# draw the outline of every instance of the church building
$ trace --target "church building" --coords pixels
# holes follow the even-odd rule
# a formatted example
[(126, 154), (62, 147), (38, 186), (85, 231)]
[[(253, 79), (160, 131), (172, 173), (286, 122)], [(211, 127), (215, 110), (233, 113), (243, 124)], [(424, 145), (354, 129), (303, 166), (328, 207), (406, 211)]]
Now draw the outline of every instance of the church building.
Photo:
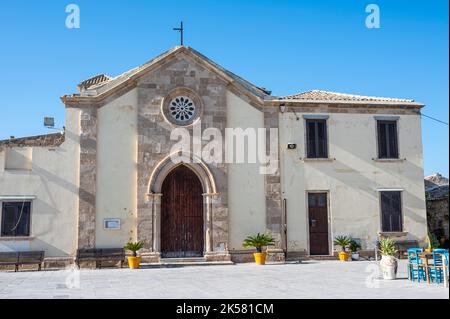
[[(140, 253), (146, 263), (158, 263), (170, 259), (197, 259), (206, 262), (252, 261), (253, 250), (243, 248), (242, 242), (249, 235), (269, 232), (277, 241), (268, 250), (270, 259), (276, 261), (314, 256), (332, 256), (339, 248), (332, 244), (337, 235), (349, 235), (361, 243), (363, 253), (373, 253), (379, 236), (389, 236), (398, 241), (426, 241), (427, 231), (420, 110), (424, 105), (413, 100), (364, 96), (316, 90), (297, 93), (289, 96), (276, 96), (225, 69), (190, 47), (178, 46), (136, 68), (115, 77), (101, 74), (78, 84), (78, 92), (61, 97), (66, 109), (65, 130), (59, 133), (0, 141), (0, 252), (44, 250), (47, 263), (71, 264), (79, 248), (119, 248), (131, 241), (143, 241), (145, 246)], [(230, 139), (243, 141), (244, 157), (240, 147), (231, 148), (227, 143)], [(188, 148), (179, 141), (181, 132), (187, 132), (191, 137)]]

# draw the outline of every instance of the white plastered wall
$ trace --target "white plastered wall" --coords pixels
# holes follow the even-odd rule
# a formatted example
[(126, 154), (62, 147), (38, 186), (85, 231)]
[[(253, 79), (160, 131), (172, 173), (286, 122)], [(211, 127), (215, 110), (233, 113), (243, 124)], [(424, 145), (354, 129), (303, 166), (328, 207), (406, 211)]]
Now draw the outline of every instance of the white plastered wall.
[[(265, 181), (264, 176), (259, 173), (260, 165), (257, 163), (251, 164), (247, 163), (243, 164), (228, 164), (228, 195), (229, 217), (229, 248), (230, 252), (237, 250), (243, 250), (242, 243), (247, 236), (258, 233), (264, 233), (266, 229)], [(264, 127), (264, 117), (263, 113), (250, 105), (229, 91), (227, 94), (227, 128), (243, 128), (241, 129), (254, 128), (256, 129)]]
[[(32, 166), (31, 170), (18, 169), (14, 170), (5, 169), (5, 150), (0, 151), (0, 196), (36, 196), (32, 203), (31, 220), (31, 237), (18, 239), (0, 238), (0, 251), (46, 250), (46, 257), (65, 257), (74, 255), (76, 249), (77, 235), (77, 226), (79, 171), (79, 130), (80, 114), (78, 109), (66, 108), (66, 140), (60, 147), (32, 147), (31, 152)], [(16, 154), (20, 154), (24, 149), (13, 148)], [(31, 151), (26, 149), (26, 153)]]
[[(137, 204), (137, 88), (129, 92), (98, 109), (97, 164), (97, 186), (96, 209), (96, 247), (103, 248), (110, 248), (123, 247), (127, 242), (135, 240)], [(103, 224), (105, 219), (121, 219), (121, 230), (105, 230)]]
[[(329, 194), (330, 248), (332, 247), (332, 238), (343, 233), (362, 240), (363, 249), (373, 249), (381, 227), (379, 196), (378, 189), (403, 189), (402, 193), (405, 236), (397, 238), (401, 240), (411, 239), (421, 242), (425, 239), (427, 232), (420, 116), (413, 115), (400, 115), (398, 122), (400, 157), (403, 161), (391, 162), (376, 162), (377, 154), (376, 125), (375, 115), (368, 114), (334, 113), (328, 115), (329, 156), (332, 161), (303, 161), (305, 154), (305, 120), (302, 113), (298, 113), (298, 121), (293, 113), (280, 114), (280, 143), (282, 163), (282, 185), (287, 204), (288, 250), (309, 252), (309, 231), (306, 200), (308, 191), (323, 191)], [(297, 143), (297, 150), (286, 150), (287, 143)]]

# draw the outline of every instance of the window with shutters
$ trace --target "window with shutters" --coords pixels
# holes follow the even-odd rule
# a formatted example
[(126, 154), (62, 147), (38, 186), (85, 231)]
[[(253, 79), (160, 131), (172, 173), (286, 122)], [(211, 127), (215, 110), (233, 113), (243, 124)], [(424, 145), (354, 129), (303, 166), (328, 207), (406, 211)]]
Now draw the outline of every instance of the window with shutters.
[(30, 224), (31, 206), (31, 202), (2, 202), (1, 229), (1, 237), (26, 237), (30, 236)]
[(328, 149), (327, 126), (327, 120), (306, 120), (307, 150), (307, 158), (328, 158)]
[(381, 200), (381, 212), (382, 232), (403, 232), (402, 206), (401, 193), (400, 191), (384, 191), (380, 192)]
[(397, 121), (377, 121), (378, 146), (378, 158), (383, 159), (399, 159), (398, 142)]

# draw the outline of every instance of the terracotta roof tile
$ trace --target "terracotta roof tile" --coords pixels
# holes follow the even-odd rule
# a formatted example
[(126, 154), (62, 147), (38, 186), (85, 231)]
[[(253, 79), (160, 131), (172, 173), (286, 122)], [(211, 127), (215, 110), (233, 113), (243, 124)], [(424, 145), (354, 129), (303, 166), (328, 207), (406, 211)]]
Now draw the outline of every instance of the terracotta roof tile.
[(293, 95), (286, 96), (279, 99), (284, 100), (301, 100), (324, 101), (331, 101), (335, 102), (337, 101), (372, 102), (391, 102), (402, 103), (400, 102), (411, 103), (415, 100), (407, 99), (387, 98), (383, 97), (379, 97), (367, 96), (348, 94), (318, 90), (313, 90)]
[(51, 134), (35, 136), (19, 138), (13, 138), (5, 140), (0, 140), (0, 148), (11, 147), (47, 147), (60, 146), (65, 140), (65, 133), (55, 133)]
[(106, 83), (107, 82), (111, 79), (109, 76), (102, 74), (95, 76), (88, 79), (84, 81), (79, 84), (78, 85), (79, 90), (86, 90), (95, 86)]

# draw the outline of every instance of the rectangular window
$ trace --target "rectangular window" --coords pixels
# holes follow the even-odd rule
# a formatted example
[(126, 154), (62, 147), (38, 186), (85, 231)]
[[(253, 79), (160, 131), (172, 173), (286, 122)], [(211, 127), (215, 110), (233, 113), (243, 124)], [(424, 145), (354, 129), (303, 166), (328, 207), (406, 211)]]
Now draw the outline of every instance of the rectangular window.
[(382, 228), (382, 232), (403, 232), (402, 204), (401, 197), (401, 191), (384, 191), (380, 192), (381, 200)]
[(31, 202), (3, 202), (2, 205), (1, 232), (1, 237), (26, 237), (30, 236), (30, 224)]
[(307, 142), (307, 158), (328, 158), (328, 152), (327, 129), (327, 120), (306, 120)]
[(381, 159), (398, 159), (399, 155), (398, 148), (398, 144), (397, 121), (377, 121), (378, 145), (378, 157)]

